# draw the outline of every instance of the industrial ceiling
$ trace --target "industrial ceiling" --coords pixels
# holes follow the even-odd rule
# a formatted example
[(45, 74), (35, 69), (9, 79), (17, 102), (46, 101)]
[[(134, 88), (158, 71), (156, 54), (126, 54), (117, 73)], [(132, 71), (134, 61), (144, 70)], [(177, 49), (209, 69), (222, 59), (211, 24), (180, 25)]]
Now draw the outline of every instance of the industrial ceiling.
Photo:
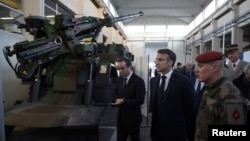
[[(144, 12), (144, 16), (143, 17), (128, 21), (124, 21), (124, 25), (186, 25), (190, 23), (212, 0), (110, 0), (110, 1), (119, 15), (119, 16), (126, 15), (139, 12), (140, 11)], [(8, 17), (11, 12), (14, 13), (12, 10), (7, 8), (0, 5), (1, 12), (0, 13), (0, 17)], [(53, 8), (55, 5), (54, 3), (59, 1), (57, 0), (45, 0), (46, 4)], [(16, 23), (16, 21), (10, 20), (5, 21), (1, 20), (1, 25), (11, 23)], [(44, 11), (46, 11), (46, 16), (52, 13), (48, 8)], [(17, 17), (19, 17), (23, 15), (17, 12)]]
[(185, 25), (189, 24), (203, 9), (213, 0), (110, 0), (112, 4), (116, 10), (119, 16), (120, 15), (126, 15), (132, 13), (138, 12), (139, 11), (143, 11), (145, 15), (141, 18), (127, 22), (123, 23), (126, 25), (181, 25)]

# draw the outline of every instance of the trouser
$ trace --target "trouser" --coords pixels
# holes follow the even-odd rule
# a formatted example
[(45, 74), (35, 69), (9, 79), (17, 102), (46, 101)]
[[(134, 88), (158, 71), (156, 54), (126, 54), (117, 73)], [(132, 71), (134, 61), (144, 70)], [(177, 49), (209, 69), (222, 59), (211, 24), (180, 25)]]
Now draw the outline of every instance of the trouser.
[(126, 124), (122, 122), (118, 121), (120, 122), (117, 122), (117, 141), (127, 141), (128, 136), (130, 137), (130, 141), (140, 141), (140, 136), (139, 138), (140, 130), (140, 123), (136, 124)]

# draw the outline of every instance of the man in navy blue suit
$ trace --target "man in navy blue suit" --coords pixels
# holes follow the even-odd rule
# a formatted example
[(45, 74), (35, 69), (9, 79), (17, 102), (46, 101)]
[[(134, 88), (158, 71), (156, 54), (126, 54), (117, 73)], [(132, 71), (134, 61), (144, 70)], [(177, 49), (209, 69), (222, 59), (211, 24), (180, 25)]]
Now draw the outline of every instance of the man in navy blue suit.
[(162, 49), (158, 50), (155, 62), (157, 71), (161, 74), (152, 78), (150, 81), (150, 103), (149, 112), (152, 116), (151, 137), (152, 141), (186, 141), (188, 137), (188, 128), (190, 124), (192, 115), (193, 115), (194, 105), (193, 97), (194, 89), (189, 79), (183, 75), (177, 72), (173, 71), (173, 67), (176, 60), (176, 54), (172, 51), (168, 49)]
[(202, 97), (205, 87), (205, 86), (204, 82), (200, 82), (198, 78), (198, 75), (196, 71), (194, 71), (195, 73), (195, 77), (191, 78), (190, 79), (191, 82), (195, 91), (194, 95), (193, 93), (194, 99), (194, 112), (192, 117), (190, 126), (189, 127), (189, 134), (188, 141), (194, 141), (195, 127), (196, 122), (196, 118), (198, 111), (199, 107)]
[(131, 141), (140, 141), (139, 135), (140, 131), (140, 125), (142, 121), (141, 105), (144, 103), (144, 99), (146, 90), (144, 80), (133, 72), (132, 69), (132, 65), (131, 61), (127, 58), (119, 58), (117, 61), (117, 69), (119, 70), (120, 76), (117, 80), (116, 87), (116, 95), (117, 97), (115, 101), (112, 105), (116, 105), (119, 106), (118, 112), (117, 123), (117, 141), (127, 141), (128, 136), (129, 136)]

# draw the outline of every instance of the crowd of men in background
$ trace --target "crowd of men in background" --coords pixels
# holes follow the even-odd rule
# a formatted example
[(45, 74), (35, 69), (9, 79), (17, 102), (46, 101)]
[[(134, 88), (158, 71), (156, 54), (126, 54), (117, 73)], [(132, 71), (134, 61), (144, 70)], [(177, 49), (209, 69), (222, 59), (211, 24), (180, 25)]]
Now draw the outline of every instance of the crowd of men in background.
[[(240, 58), (240, 54), (239, 49), (237, 44), (233, 44), (228, 46), (225, 48), (225, 62), (223, 71), (223, 75), (234, 84), (236, 85), (245, 97), (246, 99), (250, 99), (250, 62), (247, 62), (241, 59)], [(184, 65), (183, 66), (181, 62), (178, 62), (174, 70), (174, 71), (179, 72), (191, 79), (194, 78), (195, 78), (195, 71), (196, 64), (191, 61), (189, 61)]]
[[(195, 65), (191, 62), (187, 62), (185, 66), (181, 68), (181, 63), (177, 63), (177, 67), (173, 68), (177, 57), (175, 53), (169, 49), (158, 49), (155, 61), (156, 75), (150, 79), (150, 94), (149, 115), (152, 116), (151, 130), (151, 134), (150, 134), (152, 141), (165, 141), (169, 140), (182, 141), (208, 141), (208, 125), (242, 125), (247, 124), (247, 99), (238, 88), (234, 85), (225, 72), (228, 71), (234, 71), (245, 67), (240, 60), (237, 45), (231, 45), (226, 48), (226, 56), (228, 57), (229, 63), (225, 65), (225, 56), (221, 52), (215, 51), (208, 51), (196, 56), (196, 60), (197, 64)], [(233, 55), (238, 58), (233, 60)], [(233, 70), (225, 70), (230, 68)]]
[[(181, 141), (207, 141), (208, 137), (208, 125), (228, 125), (239, 124), (237, 125), (247, 124), (247, 103), (250, 98), (250, 63), (244, 61), (239, 58), (239, 52), (238, 45), (234, 44), (226, 47), (225, 51), (225, 55), (217, 51), (208, 51), (198, 55), (196, 58), (197, 65), (192, 62), (188, 62), (183, 66), (179, 61), (175, 69), (174, 67), (177, 56), (171, 49), (158, 49), (155, 61), (156, 72), (155, 70), (155, 76), (150, 79), (150, 91), (149, 114), (152, 118), (150, 136), (153, 141), (166, 141), (170, 140)], [(117, 80), (116, 89), (116, 98), (112, 105), (119, 106), (117, 121), (117, 141), (127, 141), (128, 136), (131, 141), (140, 141), (140, 125), (142, 121), (141, 105), (144, 103), (145, 91), (145, 84), (142, 78), (134, 73), (132, 69), (132, 65), (130, 59), (122, 58), (117, 61), (117, 68), (120, 72), (120, 76)], [(227, 61), (224, 60), (226, 56)], [(229, 110), (233, 108), (235, 110)]]
[[(193, 104), (194, 106), (193, 113), (190, 124), (188, 126), (188, 140), (191, 141), (203, 139), (207, 140), (207, 123), (220, 124), (236, 124), (234, 123), (229, 123), (228, 119), (224, 119), (217, 121), (212, 118), (210, 122), (208, 118), (204, 119), (204, 117), (218, 116), (222, 115), (216, 115), (216, 111), (206, 112), (210, 109), (205, 109), (210, 106), (207, 103), (211, 98), (213, 99), (210, 104), (216, 101), (220, 103), (216, 105), (224, 106), (226, 105), (221, 104), (228, 100), (224, 97), (234, 97), (233, 99), (239, 102), (244, 108), (248, 102), (250, 98), (250, 63), (240, 59), (240, 54), (239, 49), (237, 44), (233, 44), (225, 47), (225, 55), (219, 52), (213, 51), (209, 51), (204, 53), (197, 56), (196, 59), (197, 64), (189, 61), (183, 66), (181, 62), (177, 62), (175, 69), (173, 66), (173, 72), (169, 71), (168, 73), (175, 74), (176, 72), (185, 76), (189, 79), (191, 83), (194, 90), (193, 95)], [(161, 61), (155, 61), (156, 66), (155, 77), (161, 80), (155, 81), (153, 85), (157, 84), (160, 85), (162, 76), (166, 75), (161, 69)], [(250, 117), (249, 112), (245, 108), (246, 113), (240, 113), (243, 115), (247, 115), (245, 119), (242, 119), (242, 123), (250, 124), (248, 120)], [(156, 137), (161, 137), (152, 140), (164, 139), (168, 133), (164, 132), (161, 136), (159, 133), (163, 127), (159, 128), (159, 132), (154, 132), (157, 133)], [(150, 98), (154, 106), (154, 102), (160, 103), (162, 100), (154, 100), (154, 96)], [(158, 95), (158, 92), (151, 91), (151, 95)], [(163, 109), (159, 109), (159, 104), (155, 111), (164, 111)], [(154, 122), (156, 121), (152, 120), (152, 130), (154, 131)], [(181, 83), (178, 83), (181, 89), (187, 88), (187, 86), (181, 87)], [(222, 92), (215, 92), (220, 89), (223, 89)], [(150, 84), (156, 79), (153, 77)], [(224, 113), (226, 109), (218, 112)], [(150, 109), (150, 113), (152, 113), (153, 109)], [(157, 119), (157, 123), (159, 123), (160, 119)], [(226, 100), (223, 102), (218, 99)], [(171, 53), (167, 55), (171, 57)], [(186, 94), (190, 92), (186, 90)], [(159, 124), (162, 126), (164, 122)], [(158, 54), (162, 54), (159, 51)], [(218, 98), (212, 98), (214, 96)], [(173, 136), (175, 134), (171, 132)], [(165, 105), (165, 110), (167, 107)], [(206, 93), (204, 97), (204, 93)], [(228, 113), (224, 114), (227, 115)]]
[[(239, 51), (238, 46), (237, 44), (233, 44), (228, 46), (225, 48), (225, 53), (224, 58), (225, 56), (224, 66), (222, 70), (223, 77), (225, 78), (234, 84), (240, 91), (243, 96), (246, 100), (246, 102), (248, 102), (250, 98), (250, 63), (240, 59), (240, 55)], [(194, 114), (192, 118), (192, 123), (189, 129), (189, 137), (188, 137), (190, 141), (195, 140), (195, 129), (198, 111), (200, 107), (202, 104), (202, 95), (204, 94), (204, 90), (206, 87), (206, 85), (204, 85), (204, 82), (200, 82), (198, 78), (197, 79), (197, 74), (196, 69), (197, 65), (190, 61), (183, 65), (179, 62), (178, 62), (174, 71), (178, 72), (184, 75), (189, 78), (192, 83), (195, 90), (194, 100), (195, 110)], [(247, 120), (250, 118), (249, 111), (248, 113)]]

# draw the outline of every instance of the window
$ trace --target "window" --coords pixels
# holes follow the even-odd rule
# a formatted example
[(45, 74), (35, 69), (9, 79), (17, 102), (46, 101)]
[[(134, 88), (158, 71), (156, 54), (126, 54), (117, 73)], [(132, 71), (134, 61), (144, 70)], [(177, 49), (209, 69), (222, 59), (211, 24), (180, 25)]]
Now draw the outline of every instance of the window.
[(144, 27), (146, 28), (146, 30), (145, 28), (146, 32), (166, 32), (166, 26), (164, 25), (152, 25)]
[(205, 8), (204, 13), (204, 18), (206, 18), (210, 16), (215, 10), (216, 9), (215, 5), (215, 1), (214, 0)]
[(144, 26), (126, 26), (126, 31), (129, 32), (144, 32)]
[(195, 23), (196, 25), (195, 26), (199, 25), (202, 21), (203, 19), (203, 15), (202, 17), (203, 13), (202, 11), (195, 19)]
[(187, 33), (187, 29), (188, 27), (184, 25), (170, 25), (168, 26), (167, 35), (172, 37), (181, 36), (185, 36)]
[(217, 0), (217, 7), (219, 7), (224, 4), (227, 0)]

